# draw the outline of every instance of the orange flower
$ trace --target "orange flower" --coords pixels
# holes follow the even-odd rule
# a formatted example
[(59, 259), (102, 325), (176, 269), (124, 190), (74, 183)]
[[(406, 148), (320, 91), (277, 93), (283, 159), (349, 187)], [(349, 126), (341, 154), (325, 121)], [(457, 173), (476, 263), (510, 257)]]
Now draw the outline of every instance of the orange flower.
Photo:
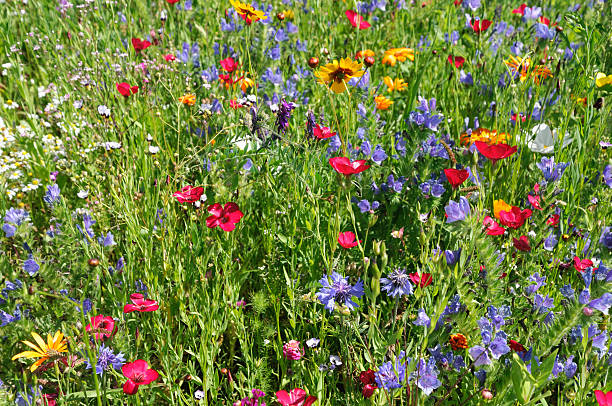
[(490, 144), (496, 144), (505, 142), (508, 138), (508, 134), (504, 133), (500, 133), (498, 134), (496, 130), (490, 130), (482, 127), (475, 130), (473, 130), (471, 134), (464, 133), (460, 135), (460, 140), (461, 144), (466, 145), (470, 145), (477, 141), (481, 141)]
[(184, 95), (180, 97), (179, 97), (178, 101), (186, 105), (192, 106), (195, 105), (196, 99), (196, 98), (195, 94), (188, 93)]
[(383, 57), (382, 63), (387, 65), (394, 66), (397, 61), (403, 62), (407, 59), (414, 62), (415, 56), (414, 49), (402, 47), (404, 48), (392, 48), (386, 51)]
[(368, 57), (374, 57), (375, 55), (374, 51), (373, 51), (369, 49), (365, 49), (367, 50), (362, 50), (357, 52), (355, 60), (356, 59), (360, 59)]
[(450, 340), (449, 341), (453, 350), (466, 349), (468, 348), (467, 338), (462, 334), (458, 333), (460, 334), (454, 334), (450, 336)]
[(523, 82), (529, 77), (533, 78), (535, 84), (540, 84), (541, 80), (553, 76), (549, 68), (543, 65), (532, 65), (532, 62), (530, 58), (526, 58), (510, 55), (508, 59), (503, 62), (510, 68), (510, 70), (513, 76), (520, 76), (520, 81)]
[(409, 84), (405, 83), (403, 79), (398, 78), (392, 79), (388, 76), (387, 76), (383, 79), (388, 88), (388, 92), (391, 92), (395, 90), (400, 91), (400, 92), (406, 89), (407, 89), (408, 85)]
[(512, 206), (511, 206), (501, 199), (497, 200), (494, 200), (493, 205), (494, 211), (494, 215), (497, 219), (501, 219), (500, 214), (501, 210), (502, 211), (510, 212), (512, 210)]
[(375, 100), (376, 108), (379, 110), (387, 110), (394, 102), (384, 96), (379, 95), (375, 97), (374, 102)]

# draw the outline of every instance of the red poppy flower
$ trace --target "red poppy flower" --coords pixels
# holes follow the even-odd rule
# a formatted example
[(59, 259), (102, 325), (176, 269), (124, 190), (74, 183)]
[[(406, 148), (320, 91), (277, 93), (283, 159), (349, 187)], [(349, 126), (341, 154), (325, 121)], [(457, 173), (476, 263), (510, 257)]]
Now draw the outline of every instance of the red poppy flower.
[(94, 333), (96, 340), (104, 340), (105, 338), (109, 338), (114, 334), (115, 328), (115, 322), (113, 318), (109, 316), (98, 315), (94, 317), (91, 317), (90, 322), (86, 327), (86, 331)]
[(420, 275), (416, 272), (408, 275), (411, 281), (416, 285), (421, 287), (422, 288), (426, 287), (431, 284), (431, 283), (433, 279), (432, 275), (428, 273), (423, 273), (419, 276)]
[(528, 218), (532, 215), (532, 211), (530, 209), (526, 209), (522, 210), (519, 207), (513, 206), (510, 211), (500, 211), (500, 220), (503, 225), (511, 228), (516, 229), (522, 226)]
[(340, 232), (338, 237), (338, 241), (341, 246), (346, 249), (349, 249), (356, 246), (360, 243), (362, 242), (362, 240), (356, 241), (356, 237), (354, 233), (350, 231), (345, 231), (347, 232)]
[(530, 247), (529, 241), (527, 237), (523, 235), (523, 236), (520, 237), (520, 239), (513, 238), (513, 243), (515, 248), (521, 251), (528, 252), (532, 251), (531, 250), (531, 245)]
[(192, 203), (196, 202), (200, 199), (204, 192), (203, 187), (194, 187), (190, 185), (184, 187), (179, 191), (173, 193), (172, 197), (174, 197), (181, 203)]
[(219, 226), (223, 230), (228, 232), (234, 230), (236, 225), (243, 216), (243, 214), (236, 203), (228, 202), (223, 207), (218, 203), (210, 205), (207, 210), (212, 214), (206, 220), (207, 227), (212, 228)]
[(283, 390), (276, 392), (277, 399), (280, 404), (284, 406), (309, 406), (313, 404), (317, 399), (316, 397), (307, 395), (306, 391), (300, 388), (295, 388), (288, 393)]
[(559, 221), (560, 217), (558, 214), (553, 214), (546, 222), (546, 224), (554, 227), (558, 226)]
[(132, 37), (131, 42), (136, 52), (139, 52), (147, 48), (152, 45), (149, 41), (145, 40), (144, 41), (138, 38), (133, 38)]
[(367, 399), (371, 397), (376, 389), (377, 389), (377, 385), (373, 384), (366, 384), (362, 389), (362, 394), (365, 399)]
[(514, 351), (518, 353), (526, 352), (526, 350), (524, 346), (520, 343), (514, 340), (510, 339), (509, 341), (508, 339), (508, 346)]
[(375, 382), (375, 372), (371, 369), (367, 369), (369, 370), (363, 371), (361, 372), (359, 378), (360, 382), (364, 385), (370, 384), (374, 384)]
[(133, 304), (126, 304), (124, 307), (124, 313), (129, 313), (134, 311), (143, 312), (151, 312), (156, 310), (160, 307), (156, 301), (149, 299), (144, 299), (143, 295), (139, 293), (135, 293), (129, 296)]
[(511, 147), (506, 144), (495, 144), (491, 145), (485, 142), (480, 141), (476, 141), (475, 144), (479, 152), (494, 163), (501, 159), (507, 158), (514, 154), (517, 150), (516, 146)]
[(492, 22), (488, 20), (484, 20), (474, 19), (476, 20), (472, 20), (471, 24), (470, 24), (474, 32), (477, 33), (483, 32), (487, 30), (490, 26)]
[(469, 175), (468, 170), (462, 169), (461, 170), (450, 168), (448, 169), (444, 169), (444, 173), (447, 179), (454, 189), (461, 185), (464, 181), (468, 179)]
[(319, 124), (316, 124), (314, 129), (313, 130), (314, 136), (318, 139), (324, 139), (333, 137), (337, 133), (335, 132), (331, 132), (331, 129), (327, 127), (320, 126)]
[(513, 15), (514, 14), (518, 14), (522, 16), (524, 15), (524, 11), (527, 7), (527, 4), (524, 4), (524, 3), (520, 5), (519, 8), (512, 10)]
[(131, 86), (127, 83), (125, 82), (121, 82), (123, 83), (118, 83), (117, 82), (116, 87), (120, 94), (125, 97), (128, 97), (132, 94), (136, 94), (138, 91), (138, 86)]
[(343, 157), (336, 157), (328, 159), (330, 164), (338, 173), (348, 176), (349, 175), (360, 173), (368, 169), (371, 165), (366, 165), (366, 160), (358, 160), (351, 162), (349, 158)]
[(350, 23), (354, 28), (358, 28), (362, 30), (365, 29), (369, 28), (371, 26), (364, 18), (354, 11), (352, 10), (348, 10), (344, 13), (348, 19)]
[(176, 59), (175, 55), (171, 54), (166, 54), (165, 56), (164, 54), (164, 59), (169, 62), (176, 60)]
[(502, 235), (504, 234), (506, 230), (497, 223), (494, 219), (489, 216), (486, 216), (483, 221), (483, 225), (488, 228), (487, 229), (487, 235), (491, 235), (493, 236), (498, 235)]
[(600, 390), (595, 390), (595, 395), (598, 406), (612, 406), (612, 391), (608, 391), (607, 393)]
[(181, 0), (167, 0), (165, 1), (169, 4), (175, 4), (179, 2)]
[(578, 272), (582, 272), (588, 268), (593, 266), (593, 262), (589, 259), (585, 259), (581, 260), (578, 256), (574, 256), (574, 267)]
[(238, 64), (232, 57), (228, 57), (228, 58), (221, 60), (220, 63), (222, 67), (225, 71), (230, 73), (236, 71), (238, 67)]
[(152, 369), (149, 369), (148, 363), (142, 359), (138, 359), (131, 363), (127, 363), (122, 366), (122, 372), (128, 379), (123, 386), (123, 392), (129, 395), (133, 395), (137, 392), (140, 385), (146, 385), (156, 380), (159, 376), (158, 372)]
[(458, 56), (449, 55), (447, 59), (447, 60), (450, 64), (455, 66), (457, 68), (461, 68), (462, 66), (465, 62), (465, 58)]

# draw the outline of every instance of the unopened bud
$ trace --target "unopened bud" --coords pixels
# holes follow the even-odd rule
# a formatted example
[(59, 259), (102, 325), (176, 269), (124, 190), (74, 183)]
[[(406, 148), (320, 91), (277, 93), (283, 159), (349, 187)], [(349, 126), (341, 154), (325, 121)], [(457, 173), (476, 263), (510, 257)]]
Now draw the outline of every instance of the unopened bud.
[(364, 59), (364, 64), (368, 67), (370, 67), (374, 65), (375, 61), (375, 59), (371, 56), (369, 56)]
[(493, 395), (491, 391), (487, 389), (483, 389), (481, 392), (482, 398), (486, 400), (491, 400), (493, 397)]
[(593, 315), (593, 309), (589, 307), (584, 307), (582, 311), (585, 316), (589, 317)]
[(316, 57), (311, 57), (308, 62), (308, 65), (313, 69), (317, 67), (319, 63), (319, 59)]

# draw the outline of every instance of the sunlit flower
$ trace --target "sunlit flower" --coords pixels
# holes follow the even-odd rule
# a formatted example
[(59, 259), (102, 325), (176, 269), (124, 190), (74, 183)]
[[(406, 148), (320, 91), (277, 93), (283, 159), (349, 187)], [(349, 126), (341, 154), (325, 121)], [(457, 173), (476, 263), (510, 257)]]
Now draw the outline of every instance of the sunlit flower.
[(96, 340), (103, 340), (110, 337), (114, 334), (115, 330), (115, 322), (113, 318), (109, 316), (99, 315), (90, 318), (90, 323), (86, 327), (86, 331), (94, 334)]
[(49, 333), (47, 337), (47, 344), (37, 333), (33, 332), (31, 334), (37, 345), (34, 344), (28, 341), (21, 341), (35, 351), (30, 350), (20, 353), (12, 357), (12, 361), (19, 358), (40, 358), (29, 368), (33, 372), (44, 362), (49, 359), (58, 358), (61, 353), (67, 352), (67, 344), (64, 339), (64, 335), (58, 330), (53, 337)]
[(159, 376), (158, 372), (149, 368), (148, 363), (141, 359), (139, 359), (131, 363), (124, 364), (121, 369), (123, 373), (128, 379), (123, 386), (123, 392), (127, 394), (132, 395), (136, 393), (140, 385), (146, 385), (156, 380)]
[(196, 95), (191, 93), (188, 93), (184, 95), (180, 97), (179, 97), (178, 101), (183, 104), (191, 106), (195, 105), (196, 101)]
[(352, 26), (361, 30), (369, 28), (371, 26), (369, 22), (365, 21), (365, 19), (353, 10), (346, 10), (345, 14), (349, 21)]
[(499, 133), (495, 130), (491, 130), (484, 128), (480, 127), (472, 131), (471, 134), (466, 133), (462, 133), (460, 136), (461, 144), (466, 145), (470, 145), (477, 141), (485, 142), (489, 144), (495, 144), (502, 143), (508, 139), (508, 134), (504, 133)]
[(387, 76), (383, 78), (383, 79), (388, 89), (388, 92), (391, 92), (395, 90), (400, 91), (406, 90), (408, 88), (408, 84), (404, 82), (404, 80), (400, 78), (391, 79), (389, 76)]
[(537, 65), (533, 66), (530, 58), (510, 55), (508, 59), (503, 62), (509, 67), (513, 77), (519, 77), (520, 81), (523, 82), (529, 77), (533, 77), (535, 83), (539, 84), (542, 79), (553, 76), (549, 68), (543, 65)]
[(375, 56), (375, 52), (369, 49), (365, 49), (367, 50), (362, 50), (357, 52), (355, 59), (362, 59), (368, 57), (373, 57)]
[[(554, 153), (555, 146), (558, 136), (556, 130), (551, 130), (547, 124), (541, 123), (532, 128), (531, 135), (528, 139), (528, 146), (531, 151), (544, 154)], [(573, 139), (566, 135), (563, 140), (562, 148), (569, 145)]]
[(214, 228), (218, 226), (223, 230), (228, 232), (234, 230), (237, 224), (243, 216), (243, 214), (236, 203), (229, 202), (222, 206), (218, 203), (210, 205), (207, 209), (211, 216), (207, 217), (206, 222), (207, 227)]
[(374, 98), (375, 103), (378, 110), (387, 110), (394, 102), (391, 100), (385, 97), (386, 96), (379, 95)]
[(612, 86), (612, 74), (606, 76), (606, 74), (602, 72), (598, 72), (596, 76), (596, 78), (595, 82), (597, 87), (600, 88), (608, 86)]
[(332, 82), (330, 88), (335, 93), (343, 93), (347, 88), (346, 83), (351, 79), (355, 77), (360, 77), (365, 73), (361, 69), (363, 64), (353, 61), (347, 57), (339, 61), (335, 60), (331, 63), (321, 67), (314, 75), (319, 78), (318, 82), (326, 85), (330, 82)]
[(230, 0), (231, 5), (233, 6), (239, 16), (244, 19), (247, 25), (260, 20), (266, 20), (268, 17), (263, 11), (254, 9), (251, 5), (243, 3), (239, 1), (235, 0)]
[(408, 59), (413, 62), (415, 58), (415, 54), (413, 49), (409, 48), (401, 47), (403, 48), (392, 48), (386, 51), (383, 57), (382, 62), (383, 63), (391, 66), (395, 66), (396, 62), (398, 61), (402, 62)]
[(500, 212), (503, 211), (511, 211), (512, 206), (508, 204), (507, 204), (504, 200), (500, 199), (498, 200), (494, 200), (493, 202), (494, 216), (498, 219), (500, 219)]

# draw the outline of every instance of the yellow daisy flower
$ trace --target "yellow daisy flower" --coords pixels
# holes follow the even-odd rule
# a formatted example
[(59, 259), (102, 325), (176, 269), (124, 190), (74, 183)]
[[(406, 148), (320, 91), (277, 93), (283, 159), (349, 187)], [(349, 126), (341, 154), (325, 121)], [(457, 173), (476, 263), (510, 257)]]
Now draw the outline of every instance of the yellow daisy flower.
[(236, 11), (245, 21), (249, 26), (253, 21), (265, 20), (267, 17), (263, 11), (254, 9), (251, 5), (243, 3), (239, 1), (235, 0), (230, 0), (231, 5), (235, 8)]
[(339, 61), (335, 60), (331, 63), (321, 67), (314, 75), (319, 78), (318, 82), (326, 85), (330, 82), (332, 82), (330, 87), (333, 92), (338, 94), (344, 92), (347, 88), (345, 83), (354, 77), (361, 77), (364, 73), (362, 69), (362, 64), (351, 60), (350, 58), (344, 58)]
[(40, 358), (29, 368), (33, 372), (44, 362), (49, 359), (59, 357), (61, 353), (67, 352), (67, 344), (64, 339), (64, 335), (58, 330), (53, 337), (49, 333), (47, 337), (47, 344), (36, 332), (32, 332), (31, 334), (37, 345), (34, 344), (28, 341), (21, 341), (25, 344), (33, 349), (35, 351), (27, 350), (12, 357), (12, 361), (19, 358)]

